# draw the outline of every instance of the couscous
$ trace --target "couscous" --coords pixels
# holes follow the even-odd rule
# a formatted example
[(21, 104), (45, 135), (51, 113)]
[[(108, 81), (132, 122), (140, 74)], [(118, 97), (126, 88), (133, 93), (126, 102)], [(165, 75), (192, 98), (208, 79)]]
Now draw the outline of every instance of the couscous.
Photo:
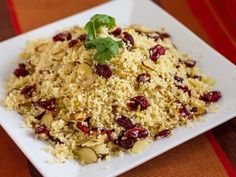
[(172, 129), (197, 119), (207, 113), (209, 105), (219, 100), (222, 94), (218, 91), (211, 91), (214, 80), (200, 72), (196, 62), (190, 56), (181, 53), (171, 41), (171, 36), (163, 30), (154, 30), (138, 25), (133, 25), (123, 28), (116, 26), (114, 18), (106, 15), (94, 15), (84, 28), (76, 26), (61, 32), (53, 37), (29, 41), (20, 56), (22, 60), (7, 82), (7, 94), (4, 100), (6, 107), (16, 111), (22, 115), (27, 125), (33, 128), (36, 137), (50, 142), (49, 152), (62, 161), (68, 158), (78, 159), (83, 164), (93, 163), (126, 152), (136, 153), (142, 150), (150, 142), (170, 135)]

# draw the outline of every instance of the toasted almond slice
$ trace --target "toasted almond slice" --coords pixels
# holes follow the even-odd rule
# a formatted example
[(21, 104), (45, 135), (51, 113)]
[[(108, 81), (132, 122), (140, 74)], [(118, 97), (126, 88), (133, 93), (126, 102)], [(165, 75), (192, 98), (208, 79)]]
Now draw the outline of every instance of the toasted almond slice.
[(43, 44), (39, 44), (36, 48), (35, 46), (35, 49), (37, 52), (41, 52), (45, 50), (46, 50), (47, 46), (47, 44), (45, 43), (41, 43)]
[(149, 33), (153, 31), (154, 30), (152, 30), (149, 28), (142, 26), (138, 24), (134, 24), (130, 26), (132, 28), (140, 32)]
[(82, 112), (76, 112), (78, 113), (74, 113), (70, 114), (70, 119), (73, 120), (80, 120), (81, 121), (85, 120), (88, 116), (86, 113)]
[(86, 74), (91, 75), (93, 72), (91, 67), (86, 63), (81, 63), (80, 65), (79, 63), (78, 71), (79, 69), (79, 73), (84, 74)]
[(93, 71), (91, 67), (86, 63), (82, 63), (80, 64), (79, 64), (77, 72), (79, 76), (79, 79), (83, 81), (84, 80), (88, 78), (92, 77), (93, 73)]
[(105, 140), (107, 139), (107, 135), (105, 133), (104, 135), (100, 135), (96, 137), (92, 138), (81, 145), (82, 146), (90, 147), (98, 145), (104, 144)]
[(194, 113), (194, 115), (199, 116), (201, 116), (207, 113), (206, 109), (200, 107), (198, 108), (196, 113)]
[(133, 153), (138, 153), (146, 148), (148, 144), (148, 142), (145, 138), (144, 140), (137, 141), (134, 145), (131, 150)]
[(144, 67), (145, 65), (145, 67), (150, 69), (153, 70), (155, 69), (155, 64), (152, 60), (148, 59), (147, 60), (143, 60), (142, 63)]
[[(16, 88), (13, 88), (12, 90), (11, 88), (7, 94), (8, 96), (12, 93), (15, 92), (19, 92), (20, 94), (20, 89)], [(7, 87), (9, 86), (5, 85), (6, 89), (7, 89)]]
[(86, 88), (90, 85), (96, 80), (97, 76), (93, 71), (91, 67), (86, 63), (83, 63), (79, 64), (77, 72), (79, 76), (79, 78), (82, 82), (81, 81), (81, 86), (82, 88)]
[(108, 154), (109, 153), (109, 149), (107, 148), (106, 144), (99, 144), (101, 145), (97, 145), (92, 147), (96, 152), (98, 154)]
[(61, 48), (57, 48), (52, 51), (52, 55), (57, 55), (63, 52), (65, 52), (65, 50)]
[(84, 88), (88, 87), (90, 85), (96, 80), (97, 76), (98, 75), (94, 74), (92, 76), (86, 79), (82, 82), (81, 86)]
[(53, 118), (51, 114), (47, 113), (45, 114), (44, 115), (41, 120), (41, 123), (48, 127), (50, 127), (53, 120)]
[(66, 72), (64, 73), (67, 73), (68, 74), (72, 72), (73, 70), (73, 63), (68, 63), (66, 64), (61, 68)]
[(61, 61), (64, 56), (66, 55), (66, 51), (62, 50), (58, 51), (52, 54), (55, 56), (57, 56), (52, 60), (57, 61)]
[(97, 162), (98, 158), (96, 152), (91, 148), (85, 147), (81, 147), (83, 148), (80, 148), (74, 152), (75, 157), (80, 160), (81, 163), (84, 164), (88, 164)]

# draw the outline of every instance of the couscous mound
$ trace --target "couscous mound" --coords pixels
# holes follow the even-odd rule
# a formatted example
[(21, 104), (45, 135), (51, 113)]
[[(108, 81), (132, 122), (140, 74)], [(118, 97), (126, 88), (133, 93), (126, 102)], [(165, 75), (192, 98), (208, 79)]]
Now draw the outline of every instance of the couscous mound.
[(34, 129), (36, 136), (51, 143), (49, 150), (59, 159), (74, 158), (79, 159), (81, 163), (93, 163), (105, 158), (122, 153), (126, 151), (136, 153), (142, 150), (147, 144), (156, 139), (170, 135), (172, 129), (197, 119), (207, 113), (208, 105), (219, 100), (221, 96), (220, 91), (211, 91), (214, 80), (200, 72), (196, 62), (187, 55), (181, 53), (171, 41), (171, 37), (163, 30), (154, 30), (138, 25), (134, 25), (123, 28), (103, 22), (96, 33), (90, 34), (88, 28), (81, 28), (77, 26), (61, 32), (52, 38), (40, 39), (28, 42), (21, 56), (21, 62), (12, 75), (7, 83), (7, 94), (5, 98), (5, 106), (18, 112), (25, 118), (26, 124)]

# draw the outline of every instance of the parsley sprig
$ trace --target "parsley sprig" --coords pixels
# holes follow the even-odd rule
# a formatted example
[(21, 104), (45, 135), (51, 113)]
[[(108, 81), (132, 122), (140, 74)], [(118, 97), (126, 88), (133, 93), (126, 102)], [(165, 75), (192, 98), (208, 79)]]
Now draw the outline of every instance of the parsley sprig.
[(107, 60), (108, 61), (113, 57), (119, 53), (119, 48), (123, 46), (123, 45), (122, 41), (116, 41), (111, 38), (112, 37), (101, 38), (97, 38), (97, 33), (98, 33), (101, 26), (105, 26), (109, 29), (113, 28), (116, 24), (114, 18), (109, 16), (100, 14), (97, 14), (92, 17), (91, 17), (89, 22), (85, 25), (85, 28), (84, 28), (87, 33), (87, 40), (85, 43), (85, 47), (89, 49), (91, 48), (95, 48), (97, 52), (94, 56), (94, 60), (97, 60), (99, 64), (105, 64)]

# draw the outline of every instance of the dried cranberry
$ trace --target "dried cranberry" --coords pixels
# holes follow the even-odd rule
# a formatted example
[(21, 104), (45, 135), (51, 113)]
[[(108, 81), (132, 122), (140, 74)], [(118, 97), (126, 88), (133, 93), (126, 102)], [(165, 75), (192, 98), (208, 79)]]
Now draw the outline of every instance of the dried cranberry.
[(174, 80), (176, 80), (178, 82), (183, 82), (183, 78), (176, 76), (174, 76)]
[(45, 111), (39, 114), (40, 115), (35, 116), (35, 119), (40, 120), (41, 120), (44, 115), (46, 112)]
[(138, 138), (146, 138), (148, 135), (149, 134), (147, 130), (143, 128), (144, 129), (140, 129), (138, 134)]
[(146, 73), (143, 73), (138, 75), (136, 80), (138, 81), (136, 82), (142, 82), (142, 83), (146, 82), (150, 82), (151, 77), (150, 74)]
[(62, 42), (66, 40), (70, 40), (72, 37), (70, 33), (68, 32), (63, 32), (65, 33), (60, 33), (54, 36), (53, 39), (54, 42), (61, 41)]
[(155, 136), (155, 138), (161, 137), (162, 138), (167, 136), (172, 132), (170, 130), (166, 129), (165, 130), (158, 132)]
[(83, 42), (87, 39), (87, 34), (82, 34), (78, 37), (78, 41), (79, 39), (82, 43)]
[(32, 96), (32, 94), (36, 89), (36, 84), (33, 85), (27, 86), (26, 86), (22, 89), (20, 93), (26, 96), (30, 96), (28, 97)]
[(107, 135), (109, 139), (109, 140), (113, 141), (114, 139), (112, 136), (113, 130), (105, 130), (105, 132)]
[(135, 142), (135, 140), (130, 138), (123, 140), (119, 140), (119, 145), (126, 149), (128, 149), (132, 148)]
[[(113, 136), (112, 135), (113, 131), (114, 133), (114, 129), (110, 130), (107, 130), (103, 128), (101, 129), (100, 130), (100, 131), (102, 135), (105, 134), (107, 135), (109, 140), (111, 141), (117, 141), (117, 139), (115, 140)], [(92, 128), (91, 130), (93, 130)], [(121, 137), (120, 138), (121, 140)]]
[(45, 125), (43, 124), (35, 128), (35, 133), (38, 134), (46, 133), (46, 135), (48, 131), (47, 130)]
[(68, 47), (70, 48), (74, 47), (78, 42), (78, 40), (71, 40), (70, 42), (69, 40)]
[(162, 46), (158, 44), (157, 45), (149, 49), (149, 52), (150, 56), (149, 54), (150, 59), (154, 61), (155, 63), (157, 60), (160, 56), (165, 54), (165, 48)]
[(140, 105), (140, 110), (144, 110), (147, 109), (150, 104), (149, 103), (147, 99), (145, 98), (147, 97), (141, 96), (138, 96), (131, 98), (128, 104), (129, 109), (132, 111), (136, 111)]
[(40, 100), (35, 102), (36, 105), (40, 107), (49, 111), (54, 111), (55, 103), (56, 103), (56, 99), (54, 98), (53, 98), (46, 100), (42, 101)]
[(90, 128), (87, 126), (82, 124), (82, 122), (78, 122), (76, 125), (78, 129), (79, 129), (83, 132), (87, 134), (91, 133), (90, 132)]
[(212, 102), (217, 102), (222, 96), (221, 92), (219, 91), (210, 91), (212, 92), (207, 92), (209, 93), (205, 94), (199, 98), (202, 100), (209, 103)]
[(111, 32), (112, 35), (116, 37), (120, 35), (122, 30), (120, 29), (122, 28), (116, 28), (115, 30)]
[(131, 34), (127, 32), (123, 32), (123, 40), (125, 43), (127, 47), (127, 51), (128, 49), (129, 51), (132, 50), (132, 49), (134, 45), (134, 40)]
[(133, 139), (138, 138), (143, 138), (147, 137), (149, 133), (148, 132), (146, 129), (139, 127), (135, 127), (137, 128), (133, 128), (128, 130), (124, 133), (124, 137), (125, 136), (129, 138), (135, 138)]
[(120, 116), (120, 117), (116, 119), (116, 121), (118, 124), (126, 129), (134, 128), (135, 126), (130, 119), (124, 116)]
[(102, 76), (107, 79), (111, 77), (112, 75), (112, 71), (110, 67), (108, 65), (104, 64), (100, 64), (96, 65), (96, 73), (101, 76)]
[(185, 61), (184, 62), (185, 66), (188, 67), (194, 67), (196, 65), (196, 61), (194, 60), (189, 59)]
[(23, 65), (22, 66), (20, 65), (19, 67), (14, 70), (14, 75), (17, 77), (24, 77), (28, 75), (29, 75), (29, 71), (24, 67), (26, 66), (22, 67)]
[(191, 113), (190, 113), (186, 107), (182, 105), (180, 109), (179, 107), (179, 112), (181, 116), (187, 118), (187, 119), (191, 119), (192, 117)]

